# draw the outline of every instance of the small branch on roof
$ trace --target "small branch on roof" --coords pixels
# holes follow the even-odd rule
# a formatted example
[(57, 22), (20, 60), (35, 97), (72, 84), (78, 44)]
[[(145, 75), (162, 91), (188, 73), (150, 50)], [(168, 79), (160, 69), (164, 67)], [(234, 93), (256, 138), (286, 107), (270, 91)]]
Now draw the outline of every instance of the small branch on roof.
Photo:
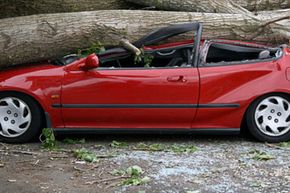
[(137, 56), (141, 55), (142, 51), (141, 53), (141, 50), (132, 44), (131, 44), (129, 40), (125, 39), (121, 39), (120, 42), (120, 46), (121, 46), (129, 51), (133, 53)]

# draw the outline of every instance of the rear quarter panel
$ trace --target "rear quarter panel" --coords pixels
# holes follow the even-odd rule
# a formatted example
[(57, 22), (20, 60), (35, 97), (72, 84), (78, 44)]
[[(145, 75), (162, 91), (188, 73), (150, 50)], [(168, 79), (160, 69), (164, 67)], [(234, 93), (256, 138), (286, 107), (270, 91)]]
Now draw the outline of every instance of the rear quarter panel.
[(290, 93), (290, 82), (286, 77), (286, 69), (290, 67), (290, 60), (289, 51), (285, 47), (284, 54), (280, 59), (274, 61), (249, 63), (247, 64), (238, 64), (225, 66), (205, 67), (199, 67), (200, 77), (200, 104), (216, 103), (221, 104), (236, 103), (240, 104), (240, 108), (204, 108), (198, 109), (196, 118), (192, 125), (193, 128), (240, 128), (244, 114), (251, 103), (260, 96), (270, 93), (280, 92), (281, 93)]

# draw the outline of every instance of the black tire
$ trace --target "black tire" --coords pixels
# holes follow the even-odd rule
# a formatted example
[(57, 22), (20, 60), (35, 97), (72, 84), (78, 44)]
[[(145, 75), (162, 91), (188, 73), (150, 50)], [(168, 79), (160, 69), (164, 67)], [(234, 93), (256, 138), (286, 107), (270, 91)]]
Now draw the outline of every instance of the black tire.
[(282, 135), (278, 136), (273, 136), (267, 135), (260, 130), (255, 120), (255, 114), (256, 110), (261, 102), (265, 99), (271, 97), (280, 97), (286, 100), (290, 103), (290, 99), (288, 95), (278, 93), (276, 94), (269, 94), (261, 97), (254, 101), (250, 106), (247, 111), (246, 116), (246, 121), (247, 127), (251, 135), (257, 139), (258, 140), (264, 142), (277, 143), (281, 142), (288, 141), (290, 140), (290, 130), (286, 133)]
[[(41, 127), (43, 122), (43, 113), (37, 102), (32, 98), (29, 96), (12, 92), (3, 92), (5, 93), (0, 93), (0, 100), (6, 97), (13, 97), (21, 100), (27, 104), (30, 110), (31, 114), (31, 120), (30, 125), (26, 131), (22, 134), (20, 136), (14, 137), (6, 137), (2, 135), (0, 135), (0, 140), (1, 142), (10, 143), (22, 143), (29, 142), (36, 138), (36, 137), (40, 132)], [(3, 117), (1, 116), (0, 116), (1, 119)], [(2, 125), (1, 127), (0, 129), (2, 129)]]

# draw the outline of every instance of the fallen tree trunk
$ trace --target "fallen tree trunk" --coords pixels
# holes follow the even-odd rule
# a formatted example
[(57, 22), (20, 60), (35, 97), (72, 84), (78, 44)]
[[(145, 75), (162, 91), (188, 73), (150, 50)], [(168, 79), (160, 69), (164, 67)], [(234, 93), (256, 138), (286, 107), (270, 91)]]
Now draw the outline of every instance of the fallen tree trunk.
[(290, 8), (290, 0), (231, 0), (234, 2), (240, 5), (250, 11), (260, 11), (281, 9), (285, 9)]
[(0, 18), (14, 17), (21, 16), (37, 14), (52, 13), (72, 12), (89, 11), (98, 10), (119, 9), (129, 9), (134, 7), (132, 4), (124, 2), (123, 0), (20, 0), (22, 1), (16, 0), (0, 0)]
[(125, 0), (128, 2), (135, 3), (140, 5), (152, 7), (157, 9), (173, 11), (183, 11), (198, 12), (221, 13), (250, 13), (250, 11), (268, 10), (290, 8), (290, 0), (258, 0), (260, 1), (254, 0), (202, 0), (204, 1), (196, 0), (186, 0), (182, 1), (176, 0), (138, 0), (140, 1), (132, 0)]
[(186, 0), (182, 1), (178, 0), (138, 0), (140, 1), (132, 0), (125, 0), (128, 2), (150, 7), (162, 10), (177, 11), (201, 12), (216, 13), (231, 13), (236, 14), (241, 13), (251, 14), (251, 12), (230, 0), (203, 0), (202, 2), (199, 0)]
[[(269, 22), (281, 19), (282, 18), (287, 18), (288, 16), (288, 19), (284, 19), (280, 21), (278, 21), (275, 23), (282, 27), (281, 31), (277, 25), (276, 30), (279, 34), (284, 36), (285, 37), (290, 37), (290, 30), (283, 30), (286, 29), (290, 29), (290, 9), (283, 9), (281, 10), (265, 11), (257, 12), (257, 17), (264, 20), (268, 20), (268, 22)], [(288, 42), (290, 45), (290, 38), (288, 38), (289, 42)]]
[[(5, 65), (31, 62), (58, 57), (72, 52), (79, 48), (87, 48), (93, 43), (99, 41), (105, 45), (117, 45), (123, 37), (133, 42), (153, 30), (172, 24), (196, 21), (203, 22), (204, 26), (203, 38), (223, 38), (228, 39), (251, 40), (255, 38), (256, 41), (278, 43), (288, 42), (289, 36), (282, 36), (279, 32), (284, 35), (288, 33), (290, 29), (278, 24), (271, 24), (260, 27), (267, 21), (260, 21), (264, 19), (254, 19), (243, 14), (226, 14), (204, 13), (169, 12), (147, 11), (135, 11), (121, 10), (115, 11), (101, 11), (37, 15), (13, 18), (9, 18), (0, 20), (0, 64)], [(259, 30), (263, 31), (255, 37), (252, 35)]]

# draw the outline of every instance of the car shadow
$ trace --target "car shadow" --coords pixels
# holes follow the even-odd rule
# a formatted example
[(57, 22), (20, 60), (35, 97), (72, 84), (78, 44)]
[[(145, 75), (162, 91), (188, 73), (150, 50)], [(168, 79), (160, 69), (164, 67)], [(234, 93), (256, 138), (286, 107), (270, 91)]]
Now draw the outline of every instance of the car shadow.
[(257, 142), (250, 137), (242, 134), (236, 135), (203, 135), (181, 134), (96, 134), (92, 135), (86, 134), (61, 134), (63, 135), (58, 134), (56, 139), (61, 141), (66, 138), (77, 139), (85, 138), (86, 142), (97, 143), (109, 143), (113, 141), (120, 141), (130, 143), (150, 142), (151, 143), (185, 143), (196, 142), (194, 143), (203, 142), (231, 142), (229, 141), (238, 142), (246, 141), (251, 142)]

